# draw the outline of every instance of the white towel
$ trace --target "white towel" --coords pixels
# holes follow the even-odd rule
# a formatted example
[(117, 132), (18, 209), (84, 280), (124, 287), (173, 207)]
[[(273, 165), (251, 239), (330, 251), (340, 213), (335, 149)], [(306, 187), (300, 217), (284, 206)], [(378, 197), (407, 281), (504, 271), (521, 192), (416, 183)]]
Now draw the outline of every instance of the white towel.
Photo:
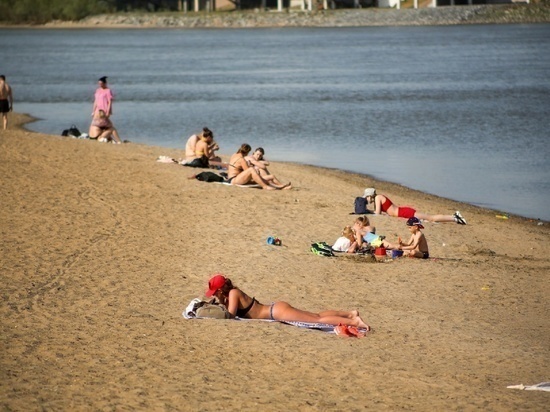
[(507, 388), (513, 389), (528, 390), (534, 390), (545, 391), (550, 392), (550, 382), (544, 382), (534, 385), (530, 385), (526, 386), (522, 384), (516, 385), (507, 386)]

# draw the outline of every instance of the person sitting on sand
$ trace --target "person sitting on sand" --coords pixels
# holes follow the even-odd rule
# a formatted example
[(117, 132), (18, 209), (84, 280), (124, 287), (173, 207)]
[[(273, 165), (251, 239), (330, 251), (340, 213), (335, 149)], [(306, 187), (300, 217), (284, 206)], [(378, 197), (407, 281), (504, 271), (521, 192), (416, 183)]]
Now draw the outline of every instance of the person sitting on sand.
[(338, 252), (355, 253), (358, 249), (354, 231), (350, 226), (346, 226), (342, 232), (342, 236), (338, 238), (332, 246), (332, 250)]
[(112, 140), (117, 144), (121, 144), (122, 142), (115, 127), (113, 125), (109, 118), (104, 110), (100, 109), (95, 112), (90, 128), (90, 139), (98, 139), (98, 141), (103, 141), (108, 142)]
[(363, 197), (365, 197), (368, 203), (374, 203), (374, 214), (380, 214), (385, 213), (393, 217), (410, 218), (412, 217), (433, 222), (454, 222), (462, 225), (466, 225), (466, 221), (458, 210), (452, 215), (430, 215), (418, 212), (414, 209), (409, 207), (397, 207), (386, 195), (376, 194), (375, 188), (366, 188)]
[(379, 235), (375, 233), (375, 227), (370, 226), (370, 222), (367, 216), (360, 216), (355, 220), (353, 228), (355, 235), (355, 239), (359, 248), (364, 249), (370, 246), (375, 247), (383, 247), (387, 249), (395, 249), (396, 246), (386, 241), (384, 236)]
[(333, 325), (345, 325), (370, 330), (370, 328), (361, 318), (357, 310), (349, 311), (341, 311), (331, 310), (315, 313), (301, 310), (293, 307), (289, 304), (281, 301), (275, 302), (269, 305), (264, 305), (259, 302), (253, 297), (252, 298), (238, 288), (233, 285), (231, 280), (220, 274), (216, 274), (209, 281), (207, 290), (205, 294), (208, 297), (215, 296), (221, 304), (225, 306), (232, 317), (236, 317), (254, 319), (269, 319), (279, 321), (288, 321), (318, 323), (323, 323)]
[(265, 181), (272, 182), (279, 186), (285, 186), (285, 189), (289, 189), (292, 187), (290, 182), (285, 185), (280, 181), (272, 174), (268, 171), (267, 167), (270, 163), (265, 158), (265, 152), (263, 148), (259, 146), (252, 154), (245, 157), (245, 159), (249, 166), (253, 167), (258, 171), (260, 175)]
[(186, 160), (181, 164), (190, 163), (196, 159), (201, 157), (204, 153), (203, 144), (199, 145), (199, 147), (197, 150), (197, 144), (202, 141), (206, 141), (206, 145), (208, 146), (208, 154), (207, 156), (209, 163), (214, 162), (221, 162), (221, 158), (215, 154), (215, 151), (219, 150), (219, 146), (213, 139), (213, 132), (206, 127), (204, 127), (201, 134), (194, 134), (188, 138), (185, 148)]
[(211, 146), (213, 143), (213, 134), (206, 126), (200, 136), (196, 140), (193, 153), (189, 152), (186, 145), (186, 154), (187, 160), (182, 164), (185, 166), (201, 168), (209, 168), (210, 164), (210, 158), (215, 157), (211, 148)]
[(243, 143), (236, 153), (232, 155), (229, 161), (227, 181), (234, 185), (245, 185), (253, 183), (259, 184), (263, 189), (268, 190), (283, 189), (287, 187), (274, 184), (276, 183), (266, 181), (261, 177), (259, 173), (254, 167), (250, 167), (244, 158), (250, 153), (251, 149), (250, 144)]
[(411, 236), (408, 242), (403, 242), (399, 239), (399, 250), (408, 251), (408, 256), (416, 258), (429, 259), (429, 251), (427, 241), (424, 234), (419, 230), (424, 228), (419, 219), (414, 217), (408, 219), (406, 223), (411, 233)]

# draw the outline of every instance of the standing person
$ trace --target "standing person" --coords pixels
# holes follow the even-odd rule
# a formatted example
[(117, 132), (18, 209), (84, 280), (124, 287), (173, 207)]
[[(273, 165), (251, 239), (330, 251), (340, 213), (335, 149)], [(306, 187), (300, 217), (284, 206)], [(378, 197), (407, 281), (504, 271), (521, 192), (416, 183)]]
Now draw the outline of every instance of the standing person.
[(207, 297), (215, 296), (227, 309), (232, 317), (236, 317), (252, 319), (268, 319), (280, 321), (288, 321), (318, 323), (323, 323), (333, 325), (341, 325), (353, 326), (370, 330), (370, 328), (363, 320), (360, 316), (358, 310), (347, 311), (331, 310), (315, 313), (298, 309), (293, 307), (286, 302), (278, 301), (268, 305), (263, 305), (254, 298), (249, 296), (238, 288), (233, 285), (230, 279), (220, 274), (216, 274), (209, 280), (208, 289), (205, 294)]
[(400, 207), (394, 204), (387, 196), (380, 194), (376, 194), (375, 188), (366, 188), (363, 197), (367, 199), (367, 204), (372, 203), (374, 204), (374, 214), (378, 214), (385, 213), (390, 216), (394, 217), (409, 218), (414, 217), (433, 222), (454, 222), (462, 225), (466, 225), (466, 221), (458, 210), (452, 215), (429, 215), (424, 213), (418, 212), (414, 209), (410, 207)]
[(424, 234), (419, 230), (424, 228), (419, 219), (415, 217), (408, 218), (407, 225), (411, 234), (410, 238), (407, 242), (403, 242), (399, 239), (399, 250), (407, 251), (409, 257), (428, 259), (429, 257), (429, 253), (428, 244)]
[[(105, 114), (106, 118), (110, 120), (112, 113), (112, 104), (114, 97), (112, 91), (108, 87), (107, 82), (107, 78), (108, 77), (104, 76), (98, 79), (98, 87), (95, 92), (94, 96), (94, 100), (92, 112), (92, 118), (97, 117), (97, 111), (102, 110)], [(93, 136), (92, 126), (90, 126), (89, 136)]]
[(13, 99), (11, 86), (7, 83), (4, 75), (0, 75), (0, 113), (2, 114), (3, 122), (3, 129), (6, 130), (8, 125), (8, 112), (13, 110)]

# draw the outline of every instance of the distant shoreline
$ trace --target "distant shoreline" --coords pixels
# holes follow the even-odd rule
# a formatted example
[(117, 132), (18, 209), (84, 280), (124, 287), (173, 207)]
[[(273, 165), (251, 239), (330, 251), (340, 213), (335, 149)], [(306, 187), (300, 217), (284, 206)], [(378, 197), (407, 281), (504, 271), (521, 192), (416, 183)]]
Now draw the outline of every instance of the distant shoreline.
[(41, 25), (2, 25), (1, 28), (67, 28), (171, 28), (180, 29), (203, 28), (271, 28), (294, 27), (354, 27), (377, 26), (420, 26), (486, 24), (550, 23), (550, 5), (542, 3), (532, 4), (482, 5), (468, 6), (449, 6), (434, 8), (422, 8), (418, 9), (404, 8), (399, 10), (374, 8), (364, 9), (353, 9), (323, 10), (310, 12), (304, 11), (263, 12), (253, 11), (182, 13), (171, 12), (161, 13), (122, 13), (91, 16), (79, 21), (54, 21)]

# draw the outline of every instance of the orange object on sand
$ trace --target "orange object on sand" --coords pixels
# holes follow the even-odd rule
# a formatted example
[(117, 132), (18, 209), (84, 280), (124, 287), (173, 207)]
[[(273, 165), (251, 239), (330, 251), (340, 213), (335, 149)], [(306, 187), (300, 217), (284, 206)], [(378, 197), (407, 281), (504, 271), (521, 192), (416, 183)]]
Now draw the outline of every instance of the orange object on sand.
[(356, 337), (358, 338), (363, 337), (367, 334), (364, 332), (359, 331), (357, 327), (339, 324), (339, 325), (335, 327), (335, 331), (337, 335), (351, 337)]

